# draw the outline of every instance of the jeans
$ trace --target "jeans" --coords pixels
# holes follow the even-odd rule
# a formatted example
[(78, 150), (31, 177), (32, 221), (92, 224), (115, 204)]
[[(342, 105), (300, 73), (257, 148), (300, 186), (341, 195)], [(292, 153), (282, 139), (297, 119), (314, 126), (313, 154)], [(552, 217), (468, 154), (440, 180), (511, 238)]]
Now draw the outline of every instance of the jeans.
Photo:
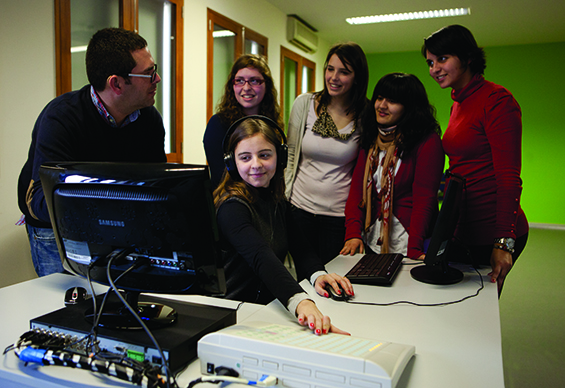
[(37, 275), (41, 277), (54, 273), (60, 273), (64, 271), (61, 258), (57, 246), (53, 230), (48, 228), (40, 228), (31, 226), (26, 223), (26, 228), (30, 244), (32, 260)]
[(345, 234), (345, 217), (336, 217), (313, 214), (293, 206), (292, 205), (293, 218), (299, 226), (302, 234), (309, 240), (323, 264), (326, 264), (337, 256), (343, 247)]

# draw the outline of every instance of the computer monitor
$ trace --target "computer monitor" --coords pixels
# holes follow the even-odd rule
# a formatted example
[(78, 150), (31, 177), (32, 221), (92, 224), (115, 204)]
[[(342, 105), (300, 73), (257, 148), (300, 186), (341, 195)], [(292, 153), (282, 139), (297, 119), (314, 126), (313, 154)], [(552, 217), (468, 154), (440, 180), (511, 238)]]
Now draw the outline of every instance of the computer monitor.
[(449, 266), (449, 252), (456, 226), (458, 221), (463, 189), (465, 182), (464, 178), (456, 175), (450, 174), (449, 179), (441, 208), (435, 225), (433, 231), (425, 258), (424, 265), (415, 267), (411, 269), (411, 275), (414, 279), (424, 283), (445, 285), (459, 283), (463, 278), (463, 273), (457, 269)]
[[(219, 238), (211, 192), (208, 166), (163, 163), (148, 164), (87, 162), (51, 163), (41, 166), (40, 176), (54, 232), (64, 268), (73, 274), (107, 285), (114, 279), (116, 287), (125, 292), (134, 308), (149, 326), (157, 327), (174, 322), (175, 312), (160, 306), (138, 304), (139, 292), (177, 294), (224, 295), (225, 282), (218, 244)], [(121, 307), (116, 307), (118, 311), (106, 311), (99, 323), (104, 326), (122, 328), (135, 327), (137, 321)]]

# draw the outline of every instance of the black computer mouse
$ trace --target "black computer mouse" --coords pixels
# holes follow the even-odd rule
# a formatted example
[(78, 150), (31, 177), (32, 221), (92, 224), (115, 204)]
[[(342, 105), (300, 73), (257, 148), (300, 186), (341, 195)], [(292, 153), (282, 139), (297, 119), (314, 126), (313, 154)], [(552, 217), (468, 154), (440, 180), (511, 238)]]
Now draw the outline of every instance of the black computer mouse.
[(338, 301), (346, 301), (350, 299), (350, 297), (345, 291), (339, 283), (338, 284), (339, 289), (341, 293), (339, 294), (335, 291), (333, 287), (328, 283), (327, 285), (326, 283), (325, 289), (329, 295), (331, 299)]
[(88, 294), (86, 289), (82, 287), (72, 287), (67, 290), (65, 294), (65, 298), (64, 301), (65, 305), (75, 305), (80, 303), (88, 299)]

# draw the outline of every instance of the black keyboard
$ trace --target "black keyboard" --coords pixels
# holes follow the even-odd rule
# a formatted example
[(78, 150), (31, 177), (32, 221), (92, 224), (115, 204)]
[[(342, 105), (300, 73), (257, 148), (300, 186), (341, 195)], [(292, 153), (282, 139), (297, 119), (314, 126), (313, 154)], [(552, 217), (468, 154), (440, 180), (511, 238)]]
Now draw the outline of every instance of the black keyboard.
[(393, 280), (402, 264), (403, 254), (389, 253), (387, 254), (365, 254), (345, 276), (349, 279), (351, 283), (359, 284), (378, 285), (391, 285)]

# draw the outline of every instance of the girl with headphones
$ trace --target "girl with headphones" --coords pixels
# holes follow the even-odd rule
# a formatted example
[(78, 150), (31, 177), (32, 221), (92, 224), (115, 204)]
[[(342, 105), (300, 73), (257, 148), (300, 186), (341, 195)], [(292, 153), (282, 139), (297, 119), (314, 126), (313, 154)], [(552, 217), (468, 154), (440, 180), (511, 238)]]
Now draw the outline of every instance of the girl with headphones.
[(287, 161), (286, 139), (283, 132), (277, 124), (267, 117), (251, 115), (236, 121), (227, 132), (223, 143), (226, 172), (221, 183), (214, 192), (214, 200), (224, 253), (224, 265), (227, 287), (226, 298), (262, 304), (270, 303), (275, 297), (291, 312), (295, 314), (300, 324), (306, 325), (317, 334), (324, 334), (330, 331), (347, 334), (332, 325), (329, 317), (323, 315), (283, 264), (289, 250), (293, 256), (298, 273), (305, 274), (320, 295), (329, 296), (324, 287), (329, 284), (337, 292), (344, 292), (350, 296), (354, 293), (349, 280), (336, 274), (326, 274), (324, 267), (297, 228), (284, 194), (284, 171)]

